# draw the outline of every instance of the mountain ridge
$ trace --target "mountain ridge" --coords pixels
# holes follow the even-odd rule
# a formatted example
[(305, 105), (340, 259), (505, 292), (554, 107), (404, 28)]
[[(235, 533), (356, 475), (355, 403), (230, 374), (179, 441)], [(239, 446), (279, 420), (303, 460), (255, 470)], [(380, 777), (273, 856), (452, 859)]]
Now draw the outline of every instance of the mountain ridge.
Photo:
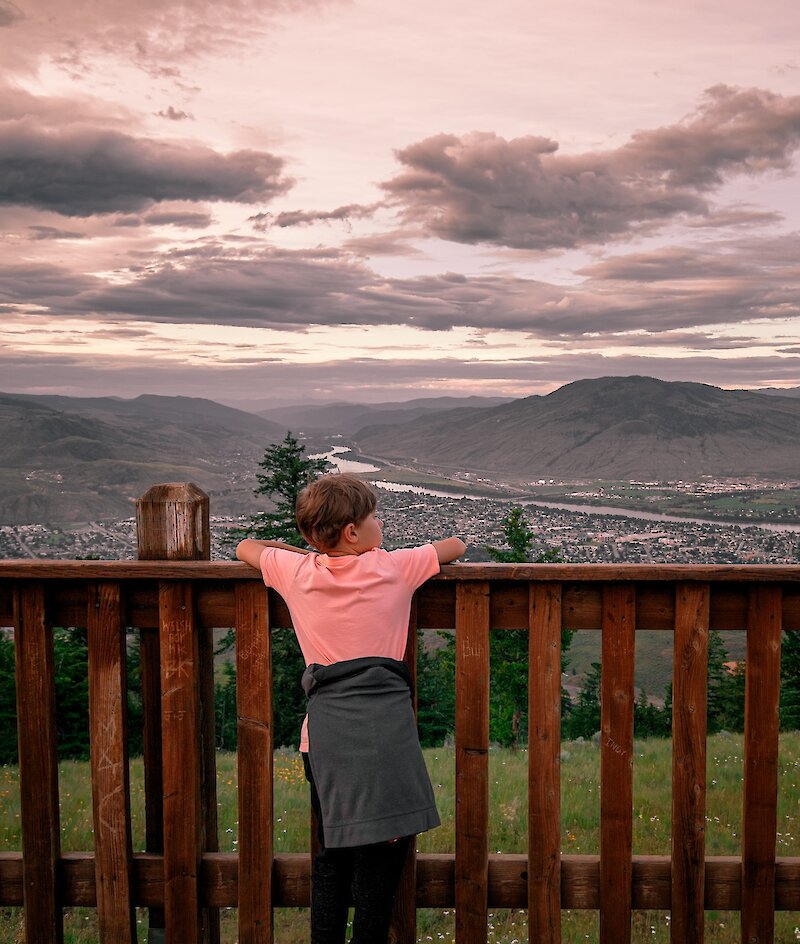
[(369, 455), (431, 467), (529, 477), (591, 478), (595, 479), (737, 477), (756, 475), (781, 478), (797, 476), (800, 435), (800, 400), (789, 397), (769, 397), (745, 391), (728, 391), (711, 385), (685, 381), (664, 381), (638, 375), (573, 381), (544, 396), (535, 395), (475, 413), (451, 410), (392, 427), (373, 425), (358, 430), (354, 436), (360, 450)]

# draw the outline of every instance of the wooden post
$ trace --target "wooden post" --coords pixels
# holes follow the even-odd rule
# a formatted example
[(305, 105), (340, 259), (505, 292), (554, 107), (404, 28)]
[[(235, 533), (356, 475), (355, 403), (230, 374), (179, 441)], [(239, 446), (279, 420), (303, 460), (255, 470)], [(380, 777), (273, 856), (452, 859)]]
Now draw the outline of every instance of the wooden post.
[(263, 586), (252, 581), (237, 583), (235, 590), (236, 620), (237, 710), (239, 828), (239, 865), (238, 874), (239, 944), (271, 944), (274, 938), (272, 888), (273, 866), (273, 707), (271, 641), (267, 595)]
[(744, 759), (741, 924), (741, 940), (747, 944), (772, 944), (774, 937), (778, 771), (780, 666), (782, 619), (782, 592), (780, 586), (756, 585), (748, 591)]
[[(138, 560), (210, 560), (209, 500), (207, 495), (193, 483), (167, 483), (153, 486), (136, 502)], [(158, 633), (153, 629), (141, 629), (141, 662), (144, 729), (146, 823), (146, 847), (148, 852), (163, 853), (163, 804), (160, 659)], [(213, 657), (212, 628), (198, 628), (200, 706), (202, 733), (202, 786), (201, 795), (205, 851), (218, 851), (215, 755)], [(150, 908), (148, 944), (161, 944), (164, 940), (164, 909)], [(211, 909), (207, 923), (211, 944), (219, 941), (219, 909)]]
[[(415, 944), (417, 939), (416, 902), (417, 868), (415, 842), (411, 842), (407, 853), (397, 891), (394, 907), (390, 939), (399, 944)], [(412, 601), (404, 662), (408, 668), (412, 678), (412, 698), (415, 715), (417, 714), (417, 632), (418, 623), (416, 595)]]
[(560, 814), (560, 756), (562, 587), (559, 583), (530, 583), (529, 590), (529, 797), (528, 882), (529, 940), (544, 944), (561, 944), (561, 881), (560, 858), (561, 829)]
[(488, 904), (488, 813), (489, 683), (490, 644), (489, 633), (489, 583), (484, 580), (458, 584), (456, 598), (456, 810), (455, 869), (456, 944), (484, 944), (487, 938)]
[(600, 944), (631, 944), (632, 870), (632, 777), (634, 700), (635, 586), (629, 582), (605, 586), (603, 591), (601, 707), (601, 841), (600, 864)]
[(706, 751), (708, 635), (710, 604), (709, 584), (679, 583), (676, 589), (673, 673), (673, 708), (672, 731), (673, 745), (672, 778), (671, 940), (675, 944), (704, 944)]
[(137, 938), (132, 893), (132, 844), (127, 740), (126, 637), (119, 583), (95, 582), (87, 587), (87, 614), (89, 705), (93, 813), (95, 844), (95, 877), (100, 940), (134, 944)]
[(40, 582), (23, 584), (15, 595), (14, 606), (17, 710), (23, 865), (22, 869), (24, 914), (26, 941), (37, 944), (61, 944), (63, 937), (61, 898), (57, 872), (60, 855), (60, 836), (53, 639), (52, 628), (46, 618), (44, 585)]

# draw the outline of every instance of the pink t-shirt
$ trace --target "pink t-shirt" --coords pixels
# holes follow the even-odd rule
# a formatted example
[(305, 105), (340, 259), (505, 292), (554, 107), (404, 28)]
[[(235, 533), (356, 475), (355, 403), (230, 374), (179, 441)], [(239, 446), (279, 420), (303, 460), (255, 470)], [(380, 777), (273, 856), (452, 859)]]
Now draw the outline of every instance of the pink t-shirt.
[[(412, 595), (421, 584), (440, 571), (436, 549), (430, 543), (423, 546), (392, 551), (376, 548), (359, 555), (331, 557), (325, 554), (301, 554), (268, 546), (261, 552), (260, 565), (265, 584), (274, 588), (286, 601), (306, 664), (316, 663), (325, 665), (366, 656), (380, 656), (402, 661), (405, 652)], [(300, 751), (308, 751), (307, 717), (302, 726)]]

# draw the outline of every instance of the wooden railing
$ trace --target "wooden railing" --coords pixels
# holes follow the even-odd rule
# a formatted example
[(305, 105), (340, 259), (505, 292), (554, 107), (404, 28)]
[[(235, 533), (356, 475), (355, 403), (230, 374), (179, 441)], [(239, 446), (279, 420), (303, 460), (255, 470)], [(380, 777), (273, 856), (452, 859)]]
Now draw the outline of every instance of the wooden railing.
[[(416, 627), (453, 628), (456, 636), (456, 839), (454, 855), (409, 855), (396, 911), (395, 934), (405, 944), (416, 940), (416, 908), (455, 908), (458, 944), (486, 944), (488, 908), (527, 908), (530, 942), (560, 942), (562, 909), (599, 909), (601, 942), (630, 942), (632, 909), (670, 909), (673, 942), (702, 942), (705, 909), (740, 911), (743, 942), (772, 942), (776, 909), (800, 910), (800, 858), (776, 858), (778, 715), (781, 632), (800, 632), (800, 566), (450, 565), (416, 593), (406, 661), (415, 665)], [(23, 905), (28, 943), (60, 941), (64, 906), (96, 906), (102, 942), (136, 941), (134, 906), (150, 908), (153, 927), (165, 926), (167, 942), (214, 941), (219, 929), (215, 908), (237, 907), (241, 943), (271, 941), (273, 908), (310, 905), (310, 861), (308, 853), (272, 854), (271, 628), (290, 625), (285, 604), (246, 565), (230, 562), (0, 562), (0, 625), (15, 628), (23, 849), (0, 854), (0, 905)], [(601, 841), (599, 856), (563, 856), (560, 845), (560, 630), (599, 630), (602, 634)], [(489, 635), (513, 628), (530, 631), (529, 731), (528, 855), (488, 853)], [(632, 854), (634, 631), (667, 629), (674, 633), (672, 814), (672, 856), (641, 856)], [(747, 630), (742, 857), (705, 856), (707, 638), (709, 630)], [(88, 628), (94, 850), (62, 855), (60, 844), (52, 626)], [(212, 666), (203, 637), (213, 627), (235, 628), (238, 682), (238, 855), (217, 852), (214, 783)], [(132, 854), (125, 710), (125, 627), (142, 631), (148, 852)]]

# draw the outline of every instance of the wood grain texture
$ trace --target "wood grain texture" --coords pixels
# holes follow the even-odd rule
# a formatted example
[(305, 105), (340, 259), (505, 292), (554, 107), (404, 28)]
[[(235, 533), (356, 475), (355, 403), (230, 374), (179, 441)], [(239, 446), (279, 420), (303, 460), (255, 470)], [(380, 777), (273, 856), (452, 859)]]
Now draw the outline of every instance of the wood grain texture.
[(702, 944), (704, 937), (706, 746), (708, 641), (710, 590), (709, 585), (680, 583), (676, 588), (673, 668), (672, 753), (672, 866), (671, 887), (672, 909), (670, 927), (671, 941), (675, 944)]
[(530, 585), (529, 674), (529, 792), (528, 799), (529, 821), (528, 854), (528, 928), (530, 939), (543, 944), (561, 944), (561, 928), (560, 840), (561, 836), (560, 791), (561, 585), (556, 583)]
[(132, 856), (127, 724), (126, 640), (119, 584), (104, 582), (89, 586), (87, 616), (90, 746), (98, 923), (101, 940), (132, 944), (137, 940), (130, 874)]
[[(525, 909), (528, 891), (526, 855), (493, 854), (489, 856), (488, 907)], [(453, 854), (419, 854), (417, 861), (417, 908), (452, 908), (455, 901), (455, 859)], [(593, 910), (599, 909), (599, 856), (564, 855), (561, 869), (562, 909)], [(633, 908), (669, 909), (671, 901), (671, 864), (669, 856), (633, 856)], [(202, 904), (217, 907), (236, 907), (238, 899), (238, 854), (228, 853), (205, 853), (201, 859), (200, 890)], [(310, 867), (307, 853), (282, 853), (275, 856), (273, 864), (274, 907), (308, 907), (310, 902)], [(710, 857), (706, 858), (705, 910), (740, 910), (742, 863), (739, 857)], [(59, 862), (63, 906), (95, 907), (96, 900), (94, 855), (89, 852), (64, 853)], [(164, 903), (163, 857), (148, 853), (133, 853), (133, 898), (136, 906), (153, 907)], [(800, 911), (800, 857), (776, 859), (775, 898), (777, 911)], [(0, 906), (22, 906), (22, 855), (18, 852), (0, 852)]]
[(194, 631), (192, 589), (190, 582), (164, 582), (160, 589), (160, 644), (164, 839), (165, 923), (167, 944), (196, 944), (206, 936), (200, 909), (198, 881), (203, 839), (201, 815), (201, 759), (197, 638)]
[(240, 583), (236, 589), (236, 631), (239, 840), (239, 862), (238, 915), (240, 944), (270, 944), (273, 939), (272, 875), (273, 871), (273, 704), (271, 638), (268, 616), (267, 597), (264, 587), (251, 583)]
[[(399, 881), (393, 911), (390, 939), (399, 944), (414, 944), (417, 940), (416, 886), (417, 879), (416, 870), (416, 843), (412, 842), (409, 847)], [(417, 711), (417, 605), (416, 594), (412, 601), (404, 661), (409, 670), (412, 680), (412, 697), (415, 715)]]
[(62, 907), (57, 869), (60, 853), (60, 835), (54, 661), (52, 628), (46, 618), (44, 584), (36, 582), (21, 585), (15, 597), (14, 616), (19, 766), (23, 863), (24, 913), (26, 940), (38, 944), (60, 944), (63, 940)]
[[(509, 564), (460, 563), (442, 566), (440, 574), (430, 579), (433, 583), (446, 582), (499, 581), (620, 582), (668, 582), (681, 581), (756, 583), (770, 582), (800, 584), (800, 566), (791, 564), (770, 565), (730, 564), (702, 565), (680, 564)], [(257, 582), (261, 577), (248, 565), (240, 562), (191, 559), (181, 560), (141, 559), (136, 561), (0, 560), (0, 579), (71, 579), (230, 580), (249, 579)]]
[(488, 766), (489, 718), (489, 585), (483, 581), (458, 585), (456, 615), (456, 825), (455, 847), (456, 898), (456, 944), (485, 944), (487, 935), (488, 881)]
[(765, 944), (774, 940), (775, 862), (777, 815), (777, 790), (781, 629), (781, 587), (751, 587), (748, 612), (746, 672), (743, 808), (743, 856), (741, 921), (742, 939), (747, 944)]
[(600, 877), (600, 944), (624, 944), (631, 941), (632, 878), (632, 772), (633, 750), (635, 587), (631, 584), (605, 586), (603, 593), (601, 710), (601, 826)]

